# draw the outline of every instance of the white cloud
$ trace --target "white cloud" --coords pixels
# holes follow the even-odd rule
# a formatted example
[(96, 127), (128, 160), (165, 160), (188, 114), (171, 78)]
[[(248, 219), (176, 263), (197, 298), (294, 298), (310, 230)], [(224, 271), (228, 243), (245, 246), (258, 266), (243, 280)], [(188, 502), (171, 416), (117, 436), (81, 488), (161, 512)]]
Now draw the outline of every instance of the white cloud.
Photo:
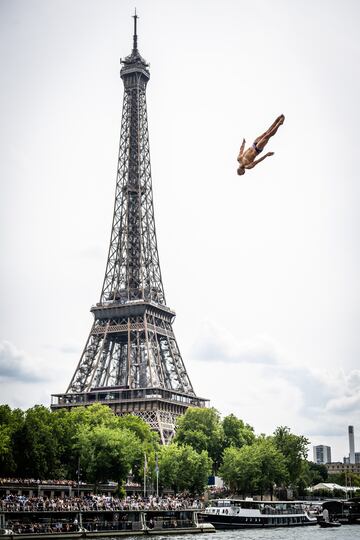
[(201, 380), (201, 372), (207, 371), (207, 380), (212, 382), (207, 385), (208, 393), (212, 398), (212, 402), (224, 415), (233, 412), (241, 416), (244, 420), (253, 424), (256, 431), (272, 432), (278, 425), (288, 425), (294, 432), (301, 433), (309, 437), (322, 437), (325, 445), (331, 439), (336, 446), (335, 452), (345, 455), (347, 449), (341, 450), (341, 444), (346, 448), (346, 429), (349, 424), (360, 424), (360, 382), (359, 371), (355, 370), (345, 373), (338, 369), (321, 370), (315, 367), (309, 368), (303, 365), (296, 365), (288, 352), (273, 340), (268, 337), (257, 337), (250, 342), (239, 341), (217, 324), (207, 323), (199, 335), (193, 351), (194, 370), (196, 379)]
[(206, 362), (244, 363), (248, 362), (260, 364), (277, 364), (280, 359), (280, 353), (273, 342), (266, 336), (258, 336), (252, 340), (238, 342), (234, 336), (227, 330), (209, 322), (204, 325), (201, 333), (192, 350), (192, 355), (198, 360)]
[(50, 345), (45, 345), (45, 348), (50, 350), (60, 352), (58, 353), (70, 354), (74, 354), (78, 355), (81, 353), (81, 349), (79, 345), (68, 343), (66, 343), (58, 346)]
[(0, 380), (13, 381), (19, 381), (31, 383), (38, 381), (43, 381), (44, 377), (39, 372), (36, 368), (36, 362), (27, 356), (24, 352), (17, 349), (14, 345), (7, 341), (0, 342)]
[[(360, 387), (352, 385), (353, 372), (352, 372), (343, 378), (343, 383), (341, 386), (341, 391), (334, 398), (329, 400), (327, 404), (326, 409), (329, 413), (333, 413), (341, 415), (345, 413), (349, 415), (356, 413), (360, 410)], [(358, 379), (358, 373), (355, 373), (355, 378)]]
[(50, 405), (51, 394), (64, 392), (76, 363), (77, 354), (73, 354), (68, 347), (59, 347), (59, 351), (51, 347), (40, 356), (33, 356), (24, 351), (20, 350), (13, 344), (4, 340), (0, 345), (0, 403), (6, 403), (13, 407), (28, 408), (38, 404)]

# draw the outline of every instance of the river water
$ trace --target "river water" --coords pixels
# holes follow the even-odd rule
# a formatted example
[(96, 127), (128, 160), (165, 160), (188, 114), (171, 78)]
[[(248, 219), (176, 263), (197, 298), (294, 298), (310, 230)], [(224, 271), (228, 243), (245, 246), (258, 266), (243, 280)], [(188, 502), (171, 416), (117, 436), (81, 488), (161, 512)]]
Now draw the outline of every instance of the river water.
[[(195, 537), (199, 540), (360, 540), (360, 525), (344, 525), (338, 528), (328, 529), (322, 529), (318, 526), (309, 526), (294, 528), (285, 528), (257, 529), (250, 530), (248, 529), (221, 531), (215, 533), (211, 533), (195, 535), (172, 535), (168, 537), (162, 536), (151, 536), (157, 540), (165, 540), (165, 538), (176, 540), (188, 540)], [(139, 537), (131, 537), (131, 540), (139, 540)]]

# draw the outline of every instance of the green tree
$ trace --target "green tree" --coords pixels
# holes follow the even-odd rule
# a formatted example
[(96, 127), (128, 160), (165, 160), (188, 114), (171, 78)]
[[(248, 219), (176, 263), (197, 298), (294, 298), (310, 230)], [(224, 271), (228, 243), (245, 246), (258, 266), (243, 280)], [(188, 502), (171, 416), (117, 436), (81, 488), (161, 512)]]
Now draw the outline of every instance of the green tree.
[(347, 486), (360, 487), (360, 475), (352, 472), (350, 472), (346, 474), (346, 478), (345, 475), (344, 473), (344, 481), (343, 485)]
[(149, 424), (140, 418), (131, 414), (130, 414), (119, 417), (119, 427), (133, 432), (139, 439), (142, 445), (142, 453), (134, 462), (132, 468), (132, 473), (135, 480), (139, 482), (143, 482), (143, 478), (145, 457), (146, 455), (147, 475), (147, 480), (149, 481), (154, 480), (156, 476), (155, 469), (156, 455), (159, 451), (160, 445), (160, 438), (158, 433), (151, 430)]
[(288, 473), (284, 456), (276, 447), (272, 438), (270, 437), (259, 437), (251, 447), (254, 453), (254, 459), (257, 463), (258, 473), (258, 478), (256, 482), (256, 488), (259, 490), (261, 497), (266, 491), (273, 495), (273, 489), (274, 485), (280, 485), (288, 480)]
[(229, 447), (224, 450), (223, 461), (219, 471), (219, 473), (231, 490), (244, 495), (251, 495), (256, 491), (260, 473), (260, 464), (253, 450), (253, 446), (246, 445), (239, 449), (234, 447)]
[(77, 442), (79, 429), (88, 424), (81, 422), (80, 417), (85, 408), (83, 407), (79, 407), (79, 414), (75, 412), (75, 408), (70, 411), (62, 409), (52, 413), (53, 417), (53, 437), (57, 440), (58, 450), (58, 455), (60, 464), (57, 471), (59, 478), (77, 478), (77, 472), (80, 454), (78, 448)]
[(116, 416), (112, 410), (107, 406), (100, 403), (94, 403), (93, 405), (86, 407), (74, 407), (68, 414), (70, 415), (69, 420), (75, 429), (80, 426), (87, 426), (90, 428), (100, 426), (111, 428), (115, 428), (119, 427), (120, 417)]
[(360, 487), (360, 475), (352, 472), (340, 472), (342, 473), (337, 473), (329, 475), (327, 481), (331, 483), (335, 483), (341, 486), (349, 486)]
[(280, 484), (287, 480), (288, 476), (284, 456), (277, 450), (272, 439), (268, 437), (260, 437), (255, 440), (253, 444), (243, 446), (239, 449), (234, 447), (229, 447), (225, 449), (223, 463), (219, 471), (224, 480), (233, 491), (240, 492), (243, 496), (258, 493), (262, 496), (266, 491), (272, 495), (274, 484)]
[(155, 452), (158, 445), (158, 437), (156, 433), (152, 432), (148, 424), (138, 417), (131, 415), (126, 415), (122, 417), (115, 415), (111, 409), (105, 405), (97, 403), (87, 407), (78, 407), (73, 409), (69, 412), (61, 410), (56, 413), (59, 417), (58, 436), (61, 442), (60, 446), (62, 451), (64, 469), (68, 469), (70, 477), (75, 477), (79, 459), (83, 478), (87, 475), (88, 468), (84, 465), (81, 453), (81, 444), (79, 444), (79, 438), (83, 438), (84, 434), (92, 432), (96, 428), (100, 427), (118, 431), (128, 431), (137, 437), (139, 450), (136, 454), (136, 459), (132, 463), (132, 471), (135, 478), (141, 482), (143, 475), (144, 455), (146, 454), (149, 466), (149, 477), (155, 465)]
[(238, 449), (232, 446), (225, 448), (223, 456), (223, 460), (219, 470), (219, 473), (223, 479), (225, 483), (230, 489), (233, 492), (239, 492), (240, 487), (239, 484), (238, 465), (239, 461), (238, 456)]
[(87, 481), (92, 482), (96, 484), (110, 480), (118, 481), (120, 484), (126, 479), (136, 459), (140, 457), (142, 452), (141, 443), (137, 436), (127, 429), (114, 429), (103, 426), (96, 426), (92, 428), (85, 427), (78, 432), (78, 443), (80, 454), (82, 467)]
[(12, 444), (11, 431), (9, 426), (3, 425), (0, 424), (0, 474), (3, 476), (10, 474), (15, 470), (16, 466), (13, 457)]
[(325, 465), (321, 464), (319, 464), (309, 461), (307, 461), (307, 465), (309, 473), (309, 485), (311, 485), (312, 486), (322, 482), (326, 482), (328, 478), (328, 471)]
[(275, 445), (276, 447), (284, 456), (290, 484), (296, 487), (298, 484), (302, 474), (304, 472), (303, 463), (307, 458), (309, 442), (307, 438), (290, 433), (290, 428), (282, 426), (276, 429), (273, 436)]
[(155, 445), (159, 442), (159, 435), (151, 430), (149, 425), (145, 421), (138, 417), (132, 414), (128, 414), (118, 418), (118, 427), (122, 429), (124, 428), (129, 430), (133, 432), (142, 442), (149, 442)]
[(343, 473), (331, 473), (333, 474), (329, 474), (328, 477), (327, 481), (330, 483), (335, 483), (339, 485), (345, 485), (345, 474)]
[(60, 465), (58, 450), (58, 441), (54, 435), (53, 429), (55, 418), (49, 409), (41, 405), (37, 405), (32, 408), (27, 410), (25, 414), (25, 420), (21, 430), (18, 433), (17, 448), (21, 446), (22, 452), (18, 456), (18, 474), (25, 477), (46, 478), (56, 478), (58, 474), (58, 468)]
[(199, 494), (203, 492), (207, 484), (208, 478), (211, 472), (212, 462), (205, 450), (197, 453), (190, 445), (178, 445), (176, 442), (160, 448), (159, 463), (159, 476), (160, 484), (164, 487), (171, 488), (176, 492), (182, 491), (186, 490), (193, 494)]
[(234, 414), (230, 414), (223, 419), (222, 424), (224, 436), (224, 448), (231, 446), (235, 447), (240, 448), (245, 445), (251, 445), (255, 440), (255, 436), (253, 427), (248, 424), (245, 424), (242, 419), (237, 418)]
[(224, 435), (219, 413), (213, 408), (195, 408), (189, 407), (185, 414), (178, 418), (176, 435), (173, 441), (181, 445), (189, 445), (199, 453), (206, 451), (212, 460), (215, 470), (217, 470), (221, 462), (223, 446), (223, 441)]
[(18, 433), (22, 428), (24, 421), (24, 413), (19, 409), (12, 410), (8, 405), (0, 405), (0, 476), (10, 476), (17, 473), (17, 457), (21, 449), (20, 446), (18, 449), (16, 442), (19, 440)]
[[(57, 440), (58, 448), (58, 453), (61, 465), (58, 469), (58, 474), (68, 478), (76, 478), (79, 464), (80, 454), (80, 448), (78, 441), (80, 433), (85, 429), (90, 431), (96, 427), (107, 427), (110, 429), (117, 429), (119, 425), (119, 419), (110, 408), (99, 403), (96, 403), (88, 407), (77, 407), (70, 410), (61, 409), (51, 414), (54, 416), (53, 427), (53, 436)], [(83, 463), (80, 468), (84, 471)]]

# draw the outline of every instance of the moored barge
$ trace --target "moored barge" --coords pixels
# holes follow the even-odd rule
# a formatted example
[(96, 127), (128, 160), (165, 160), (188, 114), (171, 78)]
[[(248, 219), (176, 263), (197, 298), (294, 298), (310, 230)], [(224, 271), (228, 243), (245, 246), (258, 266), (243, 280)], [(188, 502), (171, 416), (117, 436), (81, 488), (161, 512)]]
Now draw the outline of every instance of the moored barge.
[(5, 512), (0, 513), (0, 536), (15, 536), (19, 540), (25, 539), (34, 540), (41, 538), (45, 540), (87, 538), (147, 535), (195, 534), (199, 533), (215, 532), (215, 528), (210, 523), (198, 522), (198, 509), (182, 509), (180, 510), (151, 510), (105, 511), (64, 512), (60, 511), (53, 512), (49, 511)]

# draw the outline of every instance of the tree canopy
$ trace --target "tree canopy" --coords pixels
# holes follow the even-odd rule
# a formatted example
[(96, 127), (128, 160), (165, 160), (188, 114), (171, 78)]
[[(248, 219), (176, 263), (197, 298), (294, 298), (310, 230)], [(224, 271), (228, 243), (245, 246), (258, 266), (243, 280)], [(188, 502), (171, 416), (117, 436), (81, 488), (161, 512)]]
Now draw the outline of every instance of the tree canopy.
[(142, 452), (141, 445), (138, 438), (134, 433), (127, 429), (114, 429), (104, 426), (95, 426), (92, 430), (87, 427), (79, 431), (77, 443), (80, 450), (81, 463), (87, 480), (95, 484), (112, 480), (121, 483), (125, 481), (131, 469), (134, 462), (142, 456)]
[(230, 414), (224, 418), (222, 422), (224, 437), (224, 448), (231, 446), (238, 448), (240, 448), (245, 445), (251, 445), (255, 440), (255, 436), (253, 427), (248, 424), (245, 424), (242, 419), (237, 418), (234, 414)]
[(175, 441), (181, 445), (188, 445), (198, 452), (206, 451), (211, 458), (216, 469), (220, 464), (223, 445), (223, 431), (219, 413), (213, 408), (195, 408), (191, 407), (186, 410), (184, 415), (180, 416), (178, 420)]
[[(243, 495), (272, 493), (274, 486), (293, 486), (299, 494), (308, 486), (326, 479), (327, 469), (306, 461), (308, 441), (305, 437), (293, 434), (288, 427), (278, 427), (272, 436), (255, 436), (254, 428), (233, 414), (221, 418), (219, 412), (212, 408), (190, 408), (178, 419), (176, 435), (172, 443), (161, 447), (159, 437), (141, 418), (132, 415), (116, 416), (108, 406), (96, 403), (88, 407), (77, 407), (70, 410), (61, 409), (53, 412), (40, 404), (24, 411), (0, 405), (0, 476), (11, 476), (41, 478), (76, 478), (80, 462), (82, 480), (97, 484), (111, 480), (123, 483), (131, 471), (133, 479), (143, 482), (145, 459), (148, 483), (155, 480), (155, 464), (158, 457), (160, 486), (177, 491), (187, 490), (195, 494), (201, 493), (207, 484), (208, 476), (213, 472), (220, 474), (230, 489)], [(353, 477), (353, 485), (360, 485), (360, 479)]]
[(187, 490), (193, 494), (202, 494), (207, 484), (208, 478), (211, 472), (212, 462), (208, 455), (206, 449), (198, 452), (189, 445), (180, 445), (173, 443), (161, 448), (159, 459), (160, 479), (160, 483), (163, 487), (172, 488), (175, 492)]
[(274, 433), (274, 442), (276, 447), (284, 456), (290, 484), (296, 487), (301, 479), (303, 480), (304, 464), (306, 460), (308, 453), (309, 440), (303, 436), (292, 434), (290, 428), (285, 426), (279, 426)]
[(221, 420), (219, 412), (213, 408), (189, 408), (178, 420), (175, 441), (181, 445), (189, 445), (199, 452), (206, 450), (212, 461), (215, 473), (222, 463), (224, 449), (231, 446), (236, 448), (240, 448), (245, 445), (250, 445), (254, 442), (255, 437), (253, 428), (232, 414)]
[(78, 407), (68, 411), (64, 409), (53, 412), (43, 406), (35, 406), (22, 413), (17, 408), (13, 411), (7, 406), (0, 406), (0, 476), (12, 476), (40, 478), (76, 478), (79, 458), (81, 463), (82, 479), (91, 482), (110, 480), (124, 481), (131, 468), (136, 475), (142, 469), (145, 453), (153, 463), (155, 454), (159, 445), (158, 438), (144, 421), (134, 416), (119, 417), (114, 414), (109, 407), (97, 403), (88, 407)]
[(271, 437), (259, 437), (254, 441), (252, 445), (244, 445), (240, 448), (236, 448), (232, 446), (225, 449), (223, 462), (219, 472), (222, 477), (232, 490), (244, 494), (252, 494), (256, 492), (263, 494), (267, 491), (272, 493), (274, 485), (279, 485), (286, 481), (288, 477), (284, 456), (277, 449)]

